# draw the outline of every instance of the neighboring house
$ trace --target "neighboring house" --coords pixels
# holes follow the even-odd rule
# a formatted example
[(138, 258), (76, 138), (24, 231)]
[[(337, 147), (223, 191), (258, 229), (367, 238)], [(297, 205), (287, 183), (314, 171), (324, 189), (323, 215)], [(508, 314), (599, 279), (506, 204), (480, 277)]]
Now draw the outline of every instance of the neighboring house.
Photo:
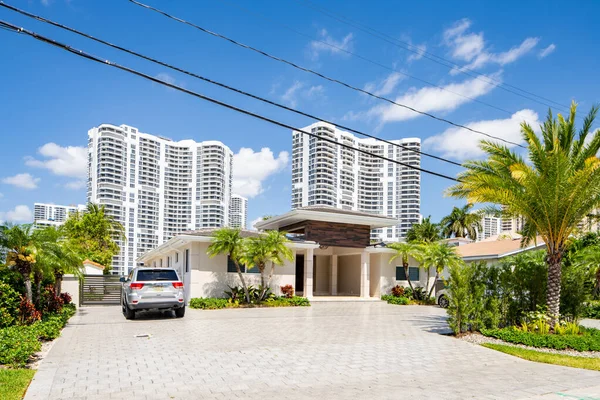
[[(391, 248), (370, 245), (370, 233), (372, 229), (394, 226), (398, 223), (395, 218), (327, 207), (306, 207), (295, 209), (285, 214), (256, 223), (259, 230), (279, 230), (287, 232), (291, 240), (288, 246), (293, 251), (294, 260), (285, 262), (284, 266), (276, 266), (271, 286), (275, 294), (280, 294), (281, 285), (293, 285), (297, 294), (310, 298), (317, 296), (356, 296), (364, 299), (375, 298), (388, 293), (394, 285), (407, 286), (403, 269), (398, 260), (391, 265), (389, 261), (395, 253)], [(211, 258), (206, 254), (215, 229), (204, 229), (178, 235), (139, 258), (137, 262), (143, 262), (146, 267), (172, 267), (178, 270), (184, 281), (187, 299), (194, 297), (223, 297), (229, 285), (240, 285), (235, 266), (225, 254)], [(426, 273), (418, 267), (418, 263), (411, 259), (410, 275), (416, 286), (426, 286)], [(244, 272), (247, 284), (258, 285), (260, 281), (258, 270), (254, 268)], [(254, 231), (242, 231), (243, 236), (260, 235)], [(431, 272), (431, 283), (435, 273)]]
[(83, 262), (84, 271), (82, 272), (86, 275), (102, 275), (104, 272), (105, 266), (87, 259)]
[(533, 250), (541, 249), (545, 247), (545, 243), (540, 236), (536, 240), (525, 247), (521, 247), (521, 239), (520, 235), (512, 234), (501, 234), (492, 237), (484, 241), (457, 246), (457, 250), (465, 262), (484, 261), (491, 263), (497, 263), (503, 258), (514, 255)]

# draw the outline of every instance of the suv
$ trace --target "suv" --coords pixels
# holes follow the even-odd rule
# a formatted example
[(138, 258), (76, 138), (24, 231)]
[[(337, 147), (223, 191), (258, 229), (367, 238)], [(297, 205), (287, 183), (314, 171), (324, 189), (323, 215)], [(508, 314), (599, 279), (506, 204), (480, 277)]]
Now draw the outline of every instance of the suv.
[(121, 277), (122, 287), (122, 307), (123, 313), (126, 319), (134, 319), (136, 311), (143, 310), (157, 309), (162, 310), (173, 310), (177, 318), (184, 318), (185, 310), (185, 306), (184, 287), (183, 283), (179, 278), (176, 270), (168, 268), (149, 268), (139, 267), (133, 269), (127, 277)]

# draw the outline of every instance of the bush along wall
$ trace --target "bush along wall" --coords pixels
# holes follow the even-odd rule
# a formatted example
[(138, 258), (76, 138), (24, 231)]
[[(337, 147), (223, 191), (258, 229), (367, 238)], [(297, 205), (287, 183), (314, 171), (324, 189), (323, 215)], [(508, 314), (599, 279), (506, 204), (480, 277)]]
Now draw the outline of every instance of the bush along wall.
[(235, 300), (222, 298), (191, 298), (189, 305), (190, 308), (207, 310), (231, 308), (271, 307), (289, 307), (310, 306), (310, 302), (307, 298), (295, 296), (291, 297), (271, 297), (262, 302), (256, 303), (241, 303)]

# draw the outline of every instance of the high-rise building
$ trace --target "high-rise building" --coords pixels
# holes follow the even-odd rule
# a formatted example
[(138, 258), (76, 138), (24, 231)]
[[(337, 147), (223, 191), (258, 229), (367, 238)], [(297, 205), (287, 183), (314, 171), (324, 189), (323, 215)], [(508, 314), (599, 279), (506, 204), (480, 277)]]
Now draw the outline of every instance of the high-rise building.
[(173, 141), (169, 139), (140, 132), (132, 126), (103, 124), (88, 131), (88, 201), (105, 205), (107, 212), (121, 222), (125, 228), (126, 241), (119, 243), (122, 252), (113, 259), (113, 270), (123, 275), (135, 265), (135, 260), (144, 253), (154, 248), (179, 233), (189, 230), (228, 226), (232, 179), (232, 151), (220, 141), (196, 142), (192, 140)]
[(502, 219), (498, 217), (491, 215), (485, 214), (482, 218), (481, 223), (482, 227), (482, 231), (478, 233), (477, 240), (479, 241), (487, 239), (493, 236), (499, 235), (502, 231)]
[(229, 226), (236, 228), (246, 229), (247, 223), (247, 219), (248, 199), (242, 196), (236, 194), (232, 194), (231, 198), (229, 220)]
[(82, 212), (87, 207), (84, 205), (68, 205), (70, 206), (42, 203), (34, 203), (34, 227), (55, 226), (59, 226), (63, 224), (71, 214), (79, 211)]
[[(404, 237), (412, 224), (420, 222), (420, 171), (305, 135), (294, 130), (292, 152), (292, 209), (307, 206), (326, 206), (389, 216), (398, 219), (398, 226), (378, 229), (372, 231), (372, 240), (396, 241)], [(358, 138), (327, 123), (318, 122), (302, 129), (321, 137), (416, 167), (420, 167), (420, 154), (414, 151), (420, 151), (420, 139), (415, 137), (391, 141), (393, 145), (373, 139)]]

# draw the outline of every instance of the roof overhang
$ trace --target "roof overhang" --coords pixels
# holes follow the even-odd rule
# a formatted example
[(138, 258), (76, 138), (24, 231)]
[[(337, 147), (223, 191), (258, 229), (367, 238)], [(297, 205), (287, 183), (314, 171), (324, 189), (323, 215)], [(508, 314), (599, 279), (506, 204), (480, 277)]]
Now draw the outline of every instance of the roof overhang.
[(511, 256), (522, 253), (527, 251), (536, 250), (546, 246), (547, 245), (543, 242), (536, 243), (532, 245), (525, 248), (521, 248), (500, 254), (486, 254), (466, 256), (462, 257), (463, 261), (467, 261), (490, 260), (496, 260)]
[(301, 209), (296, 209), (281, 215), (273, 217), (267, 220), (256, 223), (255, 228), (262, 230), (275, 230), (305, 221), (310, 220), (337, 223), (369, 226), (371, 229), (387, 227), (398, 225), (398, 219), (375, 215), (368, 215), (344, 214), (336, 212), (317, 211)]

